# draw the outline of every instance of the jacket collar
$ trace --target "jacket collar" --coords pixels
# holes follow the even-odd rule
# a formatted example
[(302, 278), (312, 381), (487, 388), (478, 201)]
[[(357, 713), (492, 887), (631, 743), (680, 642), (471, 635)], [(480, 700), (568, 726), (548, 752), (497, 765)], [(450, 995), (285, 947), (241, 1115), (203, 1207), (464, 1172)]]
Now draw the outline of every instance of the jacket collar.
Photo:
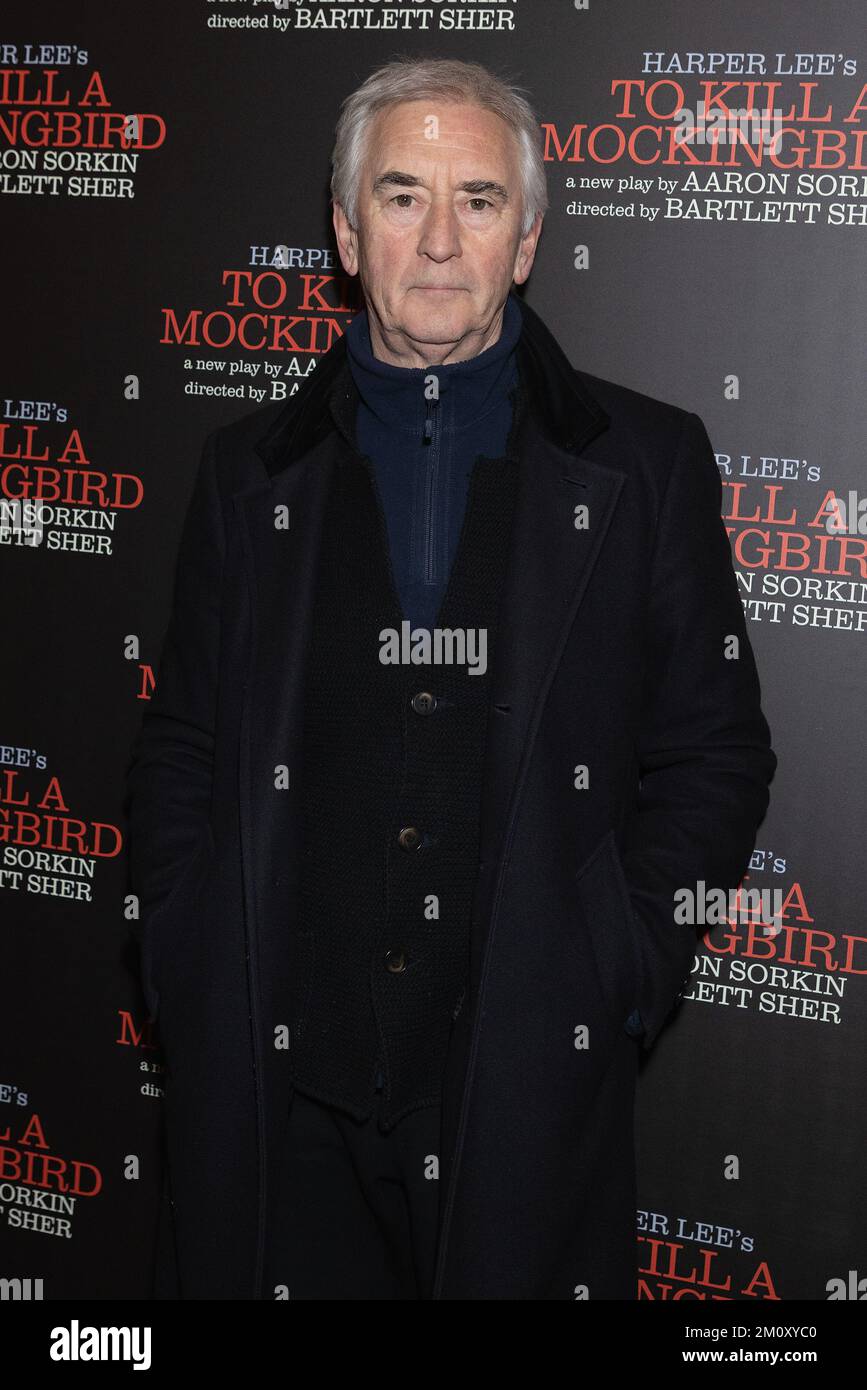
[(346, 329), (347, 359), (366, 412), (357, 422), (367, 441), (386, 439), (412, 449), (421, 442), (431, 406), (427, 387), (432, 377), (436, 377), (440, 436), (452, 437), (457, 445), (469, 438), (468, 431), (477, 438), (484, 436), (506, 402), (516, 367), (514, 351), (524, 324), (515, 296), (507, 296), (501, 330), (495, 342), (474, 355), (442, 366), (398, 366), (373, 355), (368, 311), (364, 309), (354, 317)]
[[(560, 449), (576, 453), (584, 443), (608, 425), (610, 417), (581, 381), (551, 331), (523, 299), (514, 296), (524, 320), (516, 351), (519, 378), (518, 395), (520, 418), (523, 427), (526, 412), (532, 416), (538, 430)], [(353, 423), (358, 395), (347, 357), (347, 347), (344, 335), (319, 360), (315, 370), (265, 433), (253, 445), (272, 477), (299, 460), (336, 427), (354, 448)], [(521, 440), (517, 422), (512, 441)]]

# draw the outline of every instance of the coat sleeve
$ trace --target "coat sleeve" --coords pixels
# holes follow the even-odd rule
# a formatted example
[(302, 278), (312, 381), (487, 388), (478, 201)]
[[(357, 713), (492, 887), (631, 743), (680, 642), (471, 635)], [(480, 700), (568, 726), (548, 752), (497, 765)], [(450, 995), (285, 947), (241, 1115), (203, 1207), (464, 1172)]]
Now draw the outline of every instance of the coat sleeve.
[(225, 526), (216, 475), (216, 430), (207, 436), (183, 525), (176, 562), (172, 604), (152, 698), (145, 710), (126, 774), (126, 804), (128, 808), (130, 879), (139, 899), (139, 921), (131, 927), (140, 942), (142, 923), (165, 901), (207, 834), (210, 816), (218, 670), (220, 593), (226, 541)]
[(776, 760), (760, 701), (760, 687), (721, 512), (722, 484), (707, 430), (698, 415), (686, 413), (660, 508), (652, 562), (648, 618), (646, 682), (636, 748), (640, 782), (637, 800), (624, 828), (622, 856), (643, 958), (643, 978), (638, 1009), (644, 1029), (643, 1048), (649, 1050), (688, 980), (699, 938), (696, 928), (675, 922), (675, 892), (703, 880), (709, 888), (735, 889), (748, 865), (757, 830), (766, 812)]

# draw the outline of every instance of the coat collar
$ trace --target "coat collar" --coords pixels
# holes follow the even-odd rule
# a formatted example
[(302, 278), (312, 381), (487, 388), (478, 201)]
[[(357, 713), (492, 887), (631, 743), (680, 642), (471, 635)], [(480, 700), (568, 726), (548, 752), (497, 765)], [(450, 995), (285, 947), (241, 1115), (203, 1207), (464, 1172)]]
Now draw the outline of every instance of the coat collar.
[[(520, 307), (523, 323), (517, 346), (519, 411), (531, 414), (538, 431), (558, 448), (573, 453), (608, 425), (610, 417), (582, 382), (550, 330), (524, 300), (514, 296)], [(320, 359), (314, 372), (254, 446), (271, 478), (303, 457), (336, 427), (353, 446), (354, 405), (358, 395), (347, 358), (346, 337), (341, 337)]]

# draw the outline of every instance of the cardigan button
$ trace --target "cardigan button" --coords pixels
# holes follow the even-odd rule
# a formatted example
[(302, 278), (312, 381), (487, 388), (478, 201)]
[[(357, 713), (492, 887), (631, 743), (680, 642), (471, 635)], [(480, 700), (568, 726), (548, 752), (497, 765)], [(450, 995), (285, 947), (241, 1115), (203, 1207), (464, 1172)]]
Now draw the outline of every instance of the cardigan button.
[(426, 691), (421, 691), (412, 696), (411, 705), (414, 711), (420, 715), (427, 715), (433, 712), (437, 704), (437, 698), (433, 693)]
[(406, 968), (406, 956), (403, 948), (392, 948), (386, 952), (385, 959), (385, 967), (392, 973), (402, 973)]
[(398, 836), (398, 842), (403, 849), (409, 852), (415, 851), (420, 847), (422, 839), (421, 834), (417, 828), (412, 826), (401, 829)]
[(638, 1039), (643, 1038), (646, 1030), (639, 1011), (636, 1007), (629, 1016), (624, 1025), (625, 1030), (629, 1036)]

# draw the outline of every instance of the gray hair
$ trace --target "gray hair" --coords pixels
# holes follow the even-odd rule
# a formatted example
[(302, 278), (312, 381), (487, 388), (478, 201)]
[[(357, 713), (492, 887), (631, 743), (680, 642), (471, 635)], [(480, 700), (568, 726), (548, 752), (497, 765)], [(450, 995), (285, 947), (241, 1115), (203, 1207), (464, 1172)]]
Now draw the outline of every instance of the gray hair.
[(548, 206), (547, 184), (539, 125), (532, 108), (514, 84), (502, 80), (480, 64), (450, 59), (396, 58), (375, 71), (342, 102), (332, 154), (331, 196), (340, 203), (352, 227), (358, 227), (359, 188), (369, 126), (377, 112), (387, 107), (421, 99), (473, 104), (495, 113), (505, 121), (517, 141), (522, 193), (521, 237), (526, 236), (539, 212), (544, 215)]

